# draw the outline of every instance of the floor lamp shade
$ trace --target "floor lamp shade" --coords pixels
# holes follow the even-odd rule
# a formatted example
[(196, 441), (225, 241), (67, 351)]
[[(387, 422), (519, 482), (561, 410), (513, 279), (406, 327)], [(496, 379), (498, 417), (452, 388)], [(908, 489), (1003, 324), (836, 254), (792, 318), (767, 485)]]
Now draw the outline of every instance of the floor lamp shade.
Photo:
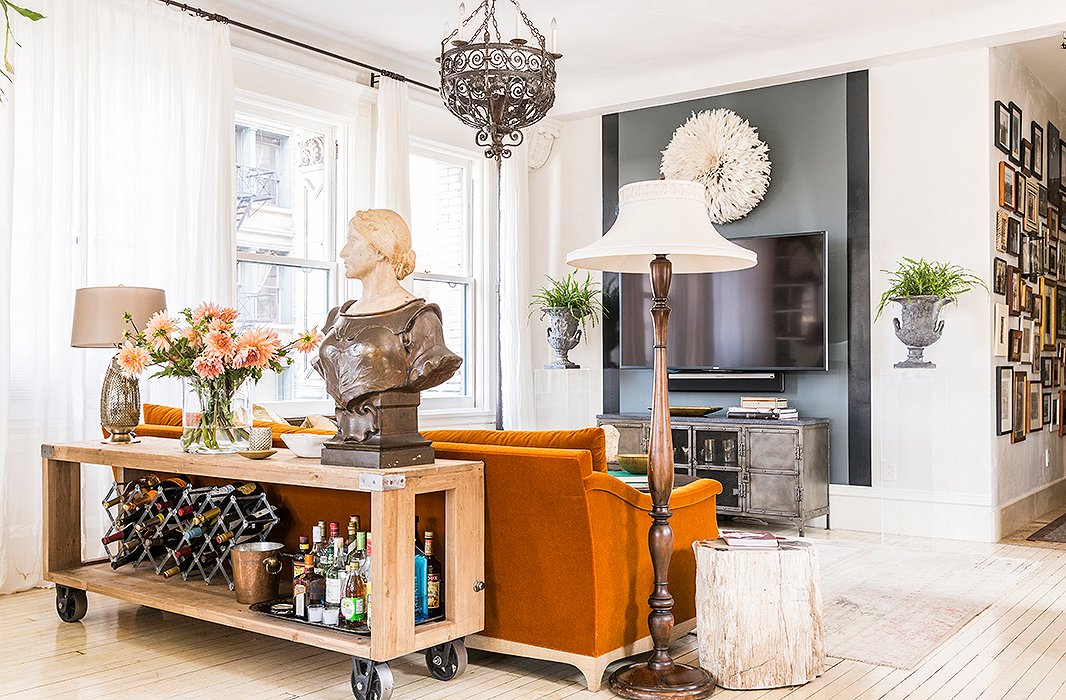
[[(654, 342), (652, 412), (648, 448), (648, 482), (652, 503), (649, 548), (654, 574), (654, 585), (649, 600), (648, 625), (654, 648), (647, 661), (630, 664), (615, 671), (609, 679), (610, 688), (618, 695), (635, 700), (696, 700), (709, 697), (716, 687), (706, 670), (673, 662), (668, 649), (674, 621), (668, 574), (673, 545), (669, 506), (673, 485), (674, 469), (667, 385), (668, 296), (672, 273), (719, 272), (749, 268), (757, 264), (756, 254), (725, 239), (714, 227), (707, 214), (704, 185), (692, 181), (660, 180), (628, 184), (619, 190), (619, 215), (610, 230), (599, 240), (566, 256), (573, 267), (614, 272), (650, 274), (653, 298), (651, 309)], [(717, 533), (712, 522), (706, 536)]]
[(715, 229), (706, 211), (704, 186), (700, 183), (683, 180), (656, 180), (638, 182), (623, 186), (619, 191), (619, 212), (615, 223), (605, 235), (590, 245), (567, 254), (567, 263), (575, 268), (613, 272), (647, 273), (652, 259), (658, 255), (666, 255), (672, 263), (672, 273), (679, 274), (728, 271), (749, 268), (757, 263), (757, 254), (727, 240)]
[(123, 342), (123, 331), (132, 329), (127, 326), (123, 316), (126, 312), (130, 313), (137, 328), (143, 330), (148, 320), (153, 314), (166, 308), (165, 294), (163, 289), (140, 287), (110, 286), (81, 288), (76, 291), (72, 328), (71, 346), (82, 348), (114, 348)]

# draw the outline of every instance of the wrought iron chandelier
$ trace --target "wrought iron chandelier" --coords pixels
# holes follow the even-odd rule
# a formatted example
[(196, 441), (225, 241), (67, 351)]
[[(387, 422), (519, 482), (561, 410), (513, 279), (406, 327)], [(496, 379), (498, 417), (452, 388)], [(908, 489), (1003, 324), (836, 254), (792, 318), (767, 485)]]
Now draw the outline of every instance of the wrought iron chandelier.
[[(506, 42), (502, 38), (496, 13), (496, 0), (484, 0), (465, 18), (465, 4), (460, 4), (457, 25), (453, 31), (446, 31), (441, 44), (440, 66), (441, 96), (448, 109), (464, 123), (476, 129), (475, 143), (485, 149), (485, 157), (499, 161), (510, 156), (512, 148), (521, 144), (523, 139), (521, 129), (539, 122), (554, 104), (556, 74), (555, 63), (561, 56), (556, 50), (556, 24), (552, 19), (552, 44), (549, 51), (545, 37), (522, 10), (517, 0), (509, 0), (515, 9), (515, 36)], [(476, 24), (468, 40), (464, 39), (465, 29)], [(533, 41), (522, 37), (524, 25)]]

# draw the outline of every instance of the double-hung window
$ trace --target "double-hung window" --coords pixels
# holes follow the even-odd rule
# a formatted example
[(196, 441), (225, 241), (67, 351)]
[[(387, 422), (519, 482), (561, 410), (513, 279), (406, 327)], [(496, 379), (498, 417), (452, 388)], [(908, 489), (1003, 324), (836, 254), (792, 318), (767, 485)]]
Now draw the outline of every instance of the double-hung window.
[[(252, 110), (238, 112), (235, 126), (237, 183), (237, 297), (240, 322), (275, 329), (284, 341), (303, 329), (322, 326), (330, 308), (336, 304), (342, 276), (337, 259), (337, 169), (334, 127), (290, 114), (278, 115)], [(281, 374), (265, 373), (255, 390), (257, 403), (289, 402), (290, 413), (305, 413), (292, 402), (317, 407), (327, 396), (324, 383), (310, 363), (310, 356), (294, 352), (294, 363)]]

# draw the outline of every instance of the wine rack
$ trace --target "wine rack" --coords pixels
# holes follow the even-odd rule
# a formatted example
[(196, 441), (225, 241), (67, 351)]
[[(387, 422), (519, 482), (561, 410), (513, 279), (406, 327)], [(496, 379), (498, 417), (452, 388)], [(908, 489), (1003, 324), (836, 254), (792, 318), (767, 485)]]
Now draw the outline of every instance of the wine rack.
[[(220, 576), (231, 590), (235, 587), (229, 561), (231, 547), (244, 542), (265, 540), (280, 519), (278, 512), (262, 491), (246, 496), (231, 488), (214, 486), (184, 487), (176, 501), (168, 503), (162, 489), (145, 501), (152, 488), (136, 482), (127, 485), (116, 482), (111, 487), (102, 503), (110, 523), (104, 538), (106, 553), (113, 565), (125, 552), (122, 543), (139, 537), (140, 542), (166, 533), (164, 544), (142, 547), (139, 556), (128, 563), (135, 569), (146, 565), (162, 576), (171, 577), (179, 574), (183, 580), (199, 577), (208, 585)], [(144, 507), (137, 517), (123, 521), (122, 516), (129, 504), (143, 502)], [(116, 542), (105, 543), (122, 529), (134, 534)]]

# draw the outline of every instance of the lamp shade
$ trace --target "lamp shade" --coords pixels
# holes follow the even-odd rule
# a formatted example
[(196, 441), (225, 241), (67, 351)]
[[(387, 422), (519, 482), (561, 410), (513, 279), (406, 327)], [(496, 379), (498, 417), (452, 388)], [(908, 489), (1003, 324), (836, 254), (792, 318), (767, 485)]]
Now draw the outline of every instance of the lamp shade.
[(656, 255), (666, 255), (671, 261), (673, 274), (717, 272), (750, 268), (757, 263), (757, 254), (726, 239), (715, 229), (707, 213), (705, 201), (705, 188), (701, 183), (685, 180), (652, 180), (624, 185), (619, 191), (619, 212), (615, 223), (605, 235), (590, 245), (570, 252), (567, 256), (567, 263), (575, 268), (626, 273), (647, 273), (651, 262)]
[(124, 318), (126, 312), (130, 312), (137, 327), (142, 330), (153, 313), (166, 309), (165, 290), (153, 288), (117, 286), (81, 288), (76, 291), (72, 328), (71, 346), (82, 348), (113, 348), (123, 342), (123, 333), (127, 328)]

